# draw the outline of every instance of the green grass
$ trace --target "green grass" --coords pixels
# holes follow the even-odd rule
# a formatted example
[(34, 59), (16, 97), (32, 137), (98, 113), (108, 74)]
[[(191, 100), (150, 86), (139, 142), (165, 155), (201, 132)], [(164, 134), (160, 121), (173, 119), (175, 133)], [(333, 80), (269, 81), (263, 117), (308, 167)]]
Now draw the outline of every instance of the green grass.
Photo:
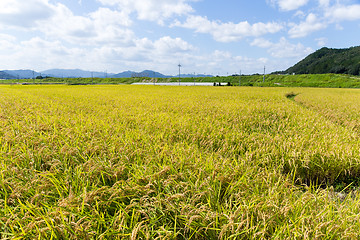
[[(360, 172), (359, 113), (360, 91), (355, 89), (271, 88), (128, 86), (0, 86), (0, 238), (5, 239), (241, 239), (350, 239), (359, 238), (360, 227), (359, 214), (360, 205), (358, 188)], [(285, 95), (292, 92), (297, 94), (291, 102)]]
[[(247, 86), (270, 87), (311, 87), (334, 88), (360, 88), (360, 77), (356, 76), (340, 74), (314, 74), (292, 75), (282, 75), (270, 74), (265, 76), (265, 80), (263, 83), (263, 75), (249, 75), (238, 77), (240, 76), (216, 77), (207, 77), (185, 78), (181, 78), (181, 82), (206, 82), (221, 83), (225, 85), (229, 83), (234, 86)], [(157, 82), (178, 82), (179, 78), (148, 78), (144, 77), (145, 78), (69, 78), (48, 78), (31, 80), (33, 79), (23, 79), (1, 80), (1, 83), (6, 84), (47, 84), (52, 83), (73, 85), (90, 84), (130, 84), (138, 82), (146, 82), (150, 83)]]

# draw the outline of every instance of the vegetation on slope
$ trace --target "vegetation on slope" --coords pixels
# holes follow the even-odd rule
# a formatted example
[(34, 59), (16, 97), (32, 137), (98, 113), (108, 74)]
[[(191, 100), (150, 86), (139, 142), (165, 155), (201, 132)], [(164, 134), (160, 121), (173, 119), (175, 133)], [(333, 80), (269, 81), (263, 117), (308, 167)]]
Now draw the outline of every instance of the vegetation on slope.
[[(359, 90), (337, 89), (330, 90), (303, 88), (233, 88), (134, 86), (0, 86), (0, 238), (49, 239), (285, 239), (355, 239), (360, 237), (360, 196), (357, 188), (360, 175), (360, 147), (358, 126), (360, 94)], [(293, 102), (284, 96), (291, 91), (296, 91)]]
[(292, 67), (291, 67), (284, 72), (292, 75), (292, 73), (301, 74), (317, 74), (332, 73), (341, 74), (360, 75), (360, 47), (353, 47), (346, 49), (332, 49), (324, 47), (311, 54), (301, 61)]

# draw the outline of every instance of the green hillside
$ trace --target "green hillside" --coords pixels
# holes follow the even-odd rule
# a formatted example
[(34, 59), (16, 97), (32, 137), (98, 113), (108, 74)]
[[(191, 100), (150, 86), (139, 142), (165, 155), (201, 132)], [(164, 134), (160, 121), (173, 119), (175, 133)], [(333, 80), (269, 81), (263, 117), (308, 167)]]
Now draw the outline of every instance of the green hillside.
[(333, 49), (324, 47), (311, 54), (307, 57), (292, 67), (291, 67), (284, 72), (291, 74), (293, 73), (300, 74), (315, 74), (332, 73), (345, 74), (356, 75), (360, 75), (360, 47), (353, 47), (345, 49)]

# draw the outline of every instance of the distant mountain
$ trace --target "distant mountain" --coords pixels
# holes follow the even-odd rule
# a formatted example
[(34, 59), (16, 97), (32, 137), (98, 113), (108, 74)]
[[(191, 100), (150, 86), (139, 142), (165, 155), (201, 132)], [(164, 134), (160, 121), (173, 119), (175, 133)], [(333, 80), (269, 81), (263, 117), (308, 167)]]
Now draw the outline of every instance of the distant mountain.
[(135, 75), (135, 72), (131, 71), (127, 71), (113, 75), (114, 78), (129, 78), (133, 76), (134, 73)]
[[(44, 71), (40, 72), (36, 72), (31, 70), (3, 70), (3, 78), (0, 71), (0, 79), (8, 79), (17, 78), (28, 79), (39, 76), (45, 77), (47, 76), (51, 77), (66, 78), (92, 78), (90, 77), (99, 78), (103, 78), (107, 77), (112, 78), (124, 78), (139, 77), (162, 78), (169, 78), (178, 77), (178, 75), (171, 76), (150, 70), (146, 70), (141, 72), (127, 71), (122, 72), (117, 74), (111, 73), (90, 71), (86, 71), (79, 69), (51, 69)], [(198, 74), (200, 75), (185, 74), (181, 74), (181, 78), (200, 77), (213, 77), (210, 75), (206, 75)]]
[(15, 77), (9, 74), (4, 71), (0, 71), (0, 79), (14, 79)]
[[(177, 75), (173, 75), (175, 76), (161, 74), (161, 73), (150, 70), (144, 70), (146, 71), (138, 72), (128, 71), (113, 75), (114, 78), (121, 78), (140, 77), (161, 78), (175, 78), (179, 76)], [(206, 75), (200, 74), (196, 75), (190, 74), (181, 74), (180, 77), (182, 78), (201, 77), (214, 77), (211, 75)]]
[(334, 73), (343, 74), (360, 75), (360, 46), (358, 47), (353, 47), (345, 49), (333, 49), (324, 47), (311, 54), (301, 61), (293, 66), (286, 70), (285, 73), (292, 74), (292, 73), (299, 74), (315, 74)]
[(139, 74), (143, 74), (149, 76), (147, 77), (160, 78), (168, 78), (172, 76), (168, 76), (161, 74), (161, 73), (150, 70), (146, 70), (144, 71), (143, 71)]
[(97, 78), (112, 77), (113, 74), (104, 72), (98, 72), (86, 71), (78, 69), (52, 69), (44, 71), (41, 72), (42, 76), (58, 77), (60, 78), (64, 77), (65, 78), (80, 78), (78, 77), (85, 78), (89, 78), (93, 77)]
[(30, 70), (6, 70), (2, 71), (12, 76), (12, 78), (17, 78), (24, 79), (36, 77), (40, 75), (40, 73)]
[(146, 70), (141, 72), (127, 71), (113, 75), (112, 77), (115, 78), (125, 78), (138, 77), (142, 77), (159, 78), (168, 78), (172, 76), (168, 76), (161, 74), (161, 73), (150, 70)]

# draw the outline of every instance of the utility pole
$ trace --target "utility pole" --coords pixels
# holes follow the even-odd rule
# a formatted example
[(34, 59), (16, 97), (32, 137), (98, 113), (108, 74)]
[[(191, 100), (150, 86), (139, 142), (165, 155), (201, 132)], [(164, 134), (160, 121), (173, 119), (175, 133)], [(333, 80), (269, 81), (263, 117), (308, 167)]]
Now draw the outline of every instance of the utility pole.
[(180, 85), (180, 81), (181, 71), (181, 67), (182, 67), (180, 63), (179, 62), (178, 68), (179, 66), (179, 87)]
[(241, 86), (241, 71), (240, 69), (239, 82), (239, 86)]
[(263, 84), (265, 81), (265, 75), (266, 67), (264, 65), (264, 69), (263, 80)]
[(91, 72), (91, 73), (92, 85), (93, 83), (93, 72)]

